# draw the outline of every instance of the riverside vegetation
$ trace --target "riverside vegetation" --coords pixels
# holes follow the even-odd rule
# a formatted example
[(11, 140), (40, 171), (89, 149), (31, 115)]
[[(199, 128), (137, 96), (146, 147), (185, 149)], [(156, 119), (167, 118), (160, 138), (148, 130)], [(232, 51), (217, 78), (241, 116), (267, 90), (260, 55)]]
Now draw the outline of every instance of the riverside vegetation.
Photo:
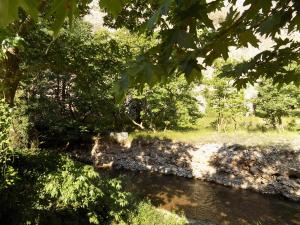
[[(287, 5), (280, 1), (275, 9), (270, 4), (250, 8), (237, 24), (230, 10), (226, 22), (233, 25), (226, 28), (218, 35), (219, 30), (212, 30), (212, 22), (207, 16), (201, 17), (195, 12), (195, 17), (202, 18), (197, 26), (184, 16), (184, 11), (193, 8), (192, 4), (203, 7), (208, 14), (220, 8), (224, 1), (215, 1), (216, 5), (197, 5), (200, 1), (179, 2), (165, 1), (161, 7), (159, 1), (149, 1), (149, 6), (156, 10), (155, 16), (151, 17), (152, 9), (141, 14), (144, 2), (138, 4), (131, 1), (117, 1), (109, 7), (108, 1), (101, 1), (102, 7), (107, 10), (106, 24), (115, 28), (126, 27), (112, 32), (103, 28), (93, 33), (91, 25), (83, 21), (82, 17), (88, 12), (87, 1), (31, 1), (0, 1), (0, 170), (0, 223), (7, 224), (145, 224), (189, 224), (186, 218), (157, 210), (148, 201), (139, 199), (122, 189), (122, 179), (103, 178), (92, 166), (82, 164), (70, 158), (67, 153), (80, 146), (86, 149), (92, 142), (94, 136), (106, 137), (110, 132), (128, 131), (133, 135), (149, 134), (161, 137), (165, 136), (189, 142), (210, 142), (219, 136), (231, 142), (230, 135), (256, 136), (251, 141), (256, 142), (258, 137), (270, 136), (270, 141), (283, 137), (287, 143), (299, 136), (300, 126), (300, 91), (298, 87), (299, 73), (298, 58), (294, 54), (297, 49), (297, 43), (291, 41), (291, 46), (281, 49), (287, 42), (275, 38), (275, 34), (288, 23), (283, 15), (281, 23), (268, 22), (274, 26), (264, 25), (259, 32), (273, 37), (276, 42), (275, 50), (278, 57), (272, 61), (268, 52), (249, 62), (236, 61), (225, 57), (229, 53), (224, 48), (237, 36), (239, 46), (257, 45), (258, 39), (245, 30), (245, 21), (262, 22), (266, 19), (254, 16), (261, 10), (278, 15), (274, 10), (283, 13), (286, 5), (291, 7), (289, 13), (298, 15), (299, 6), (293, 1)], [(211, 78), (196, 73), (204, 69), (197, 64), (196, 57), (206, 56), (205, 64), (215, 67), (214, 74)], [(256, 88), (257, 96), (247, 100), (244, 93), (251, 84)], [(142, 34), (137, 32), (138, 22), (147, 20), (149, 30)], [(202, 51), (191, 53), (190, 49), (195, 49), (199, 41), (208, 44)], [(166, 30), (162, 14), (166, 15), (175, 30)], [(293, 19), (289, 30), (298, 29), (297, 20)], [(252, 72), (247, 79), (240, 75), (246, 73), (245, 66)], [(72, 29), (63, 20), (68, 16), (71, 20)], [(226, 45), (222, 46), (207, 41), (212, 40), (219, 44), (221, 37)], [(186, 29), (198, 35), (182, 31), (189, 26), (195, 29)], [(161, 25), (161, 30), (154, 32), (155, 25)], [(137, 7), (128, 15), (129, 10), (135, 3)], [(123, 2), (131, 5), (127, 9)], [(123, 14), (116, 16), (123, 8)], [(170, 12), (163, 11), (170, 7)], [(254, 74), (254, 70), (262, 74)]]

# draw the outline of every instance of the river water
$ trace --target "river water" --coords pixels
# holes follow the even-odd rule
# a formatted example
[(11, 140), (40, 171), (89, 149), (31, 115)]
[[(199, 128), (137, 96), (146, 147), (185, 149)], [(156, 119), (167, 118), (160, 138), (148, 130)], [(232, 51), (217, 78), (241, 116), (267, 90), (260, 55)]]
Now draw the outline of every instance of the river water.
[(134, 193), (144, 198), (149, 198), (154, 206), (178, 213), (182, 213), (188, 218), (192, 220), (207, 220), (220, 225), (288, 225), (300, 225), (300, 203), (287, 200), (282, 197), (269, 195), (265, 195), (246, 190), (238, 190), (207, 182), (179, 177), (162, 175), (144, 172), (114, 171), (108, 176), (115, 177), (121, 175), (125, 176), (125, 186), (126, 190)]

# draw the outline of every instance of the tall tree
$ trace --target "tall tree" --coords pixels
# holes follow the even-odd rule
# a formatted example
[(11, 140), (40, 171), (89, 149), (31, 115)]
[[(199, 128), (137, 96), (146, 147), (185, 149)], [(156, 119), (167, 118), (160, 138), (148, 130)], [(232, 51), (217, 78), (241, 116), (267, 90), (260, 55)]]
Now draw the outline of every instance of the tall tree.
[[(52, 0), (54, 1), (27, 1), (19, 0), (17, 1), (0, 1), (0, 55), (0, 87), (1, 95), (10, 106), (14, 106), (14, 100), (16, 92), (21, 80), (22, 80), (28, 67), (36, 63), (35, 61), (30, 58), (28, 52), (32, 53), (32, 49), (38, 45), (33, 39), (36, 35), (36, 33), (47, 30), (52, 30), (55, 36), (60, 28), (64, 25), (64, 17), (68, 14), (70, 20), (73, 20), (75, 16), (81, 16), (85, 14), (88, 8), (86, 4), (90, 1), (80, 2), (76, 5), (76, 9), (70, 5), (67, 4), (59, 5), (63, 2)], [(49, 37), (46, 43), (39, 43), (41, 48), (36, 49), (36, 52), (39, 52), (39, 57), (45, 57), (47, 48), (48, 48), (53, 38)], [(52, 13), (56, 13), (53, 18)], [(39, 24), (34, 22), (39, 20)], [(36, 53), (33, 57), (37, 57)], [(51, 15), (47, 15), (51, 12)], [(41, 53), (43, 50), (43, 56)]]
[(269, 124), (274, 128), (282, 128), (283, 123), (282, 118), (285, 116), (294, 116), (300, 112), (300, 93), (299, 89), (294, 84), (284, 85), (281, 87), (275, 87), (270, 80), (263, 80), (260, 84), (258, 89), (259, 93), (258, 97), (254, 100), (256, 107), (256, 115), (266, 119)]
[(215, 121), (217, 130), (219, 131), (223, 130), (226, 131), (228, 125), (231, 123), (234, 125), (235, 131), (237, 128), (239, 118), (243, 117), (246, 114), (247, 110), (245, 103), (244, 94), (244, 90), (238, 90), (232, 86), (232, 80), (218, 77), (214, 77), (206, 82), (207, 86), (206, 95), (209, 105), (209, 110), (216, 114), (217, 120)]

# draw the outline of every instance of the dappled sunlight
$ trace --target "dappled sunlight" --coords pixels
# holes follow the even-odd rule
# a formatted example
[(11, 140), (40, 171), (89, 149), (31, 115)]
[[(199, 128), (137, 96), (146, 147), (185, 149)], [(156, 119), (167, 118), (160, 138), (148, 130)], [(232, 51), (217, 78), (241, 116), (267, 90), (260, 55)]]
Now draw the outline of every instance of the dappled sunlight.
[[(232, 224), (232, 219), (238, 219), (241, 224), (252, 224), (253, 218), (273, 224), (277, 221), (287, 222), (281, 216), (285, 216), (289, 220), (298, 220), (300, 211), (299, 206), (291, 210), (290, 205), (296, 206), (297, 204), (286, 202), (282, 199), (273, 196), (277, 205), (273, 207), (271, 197), (237, 189), (251, 189), (259, 192), (271, 194), (279, 194), (295, 200), (299, 199), (299, 193), (300, 187), (298, 174), (299, 168), (300, 152), (287, 146), (270, 146), (266, 147), (218, 144), (199, 144), (195, 145), (177, 142), (167, 139), (162, 139), (147, 137), (141, 137), (133, 140), (129, 148), (114, 142), (102, 142), (101, 146), (95, 153), (95, 165), (98, 169), (110, 164), (113, 169), (125, 169), (139, 172), (129, 174), (126, 187), (132, 192), (137, 192), (142, 196), (151, 198), (153, 204), (178, 213), (182, 210), (190, 216), (213, 221), (215, 214), (222, 224)], [(204, 184), (192, 179), (188, 180), (185, 178), (196, 178), (217, 183), (235, 188), (228, 189), (208, 183)], [(275, 213), (283, 204), (282, 213)], [(146, 172), (153, 172), (152, 176)], [(176, 174), (177, 178), (172, 176)]]
[[(68, 225), (187, 225), (186, 223), (206, 225), (283, 225), (300, 224), (300, 203), (300, 181), (300, 0), (123, 0), (10, 0), (0, 0), (0, 224), (7, 225)], [(124, 184), (128, 192), (124, 192), (121, 180), (111, 178), (125, 171)], [(174, 211), (176, 215), (156, 207)], [(149, 198), (153, 203), (145, 202), (143, 198)], [(189, 216), (188, 221), (181, 213)]]
[(300, 152), (286, 147), (284, 148), (271, 146), (264, 148), (255, 148), (251, 147), (235, 146), (235, 148), (220, 148), (216, 159), (211, 160), (211, 164), (217, 168), (217, 171), (215, 175), (215, 181), (226, 185), (241, 188), (253, 189), (264, 193), (277, 194), (281, 194), (286, 197), (298, 200), (300, 196), (299, 193), (300, 188), (299, 177), (290, 175), (296, 173), (300, 170), (299, 166), (300, 162)]
[(274, 194), (281, 194), (289, 198), (296, 200), (300, 198), (299, 192), (300, 188), (299, 179), (299, 167), (300, 153), (286, 146), (278, 146), (260, 147), (236, 145), (206, 144), (202, 144), (195, 145), (178, 142), (174, 142), (169, 139), (149, 138), (138, 138), (134, 139), (129, 147), (111, 142), (109, 143), (104, 141), (94, 153), (94, 163), (97, 168), (110, 168), (127, 169), (135, 171), (148, 171), (174, 175), (191, 178), (196, 178), (210, 181), (237, 188), (248, 189), (252, 189), (260, 192)]
[(300, 222), (300, 207), (298, 203), (290, 202), (278, 197), (273, 197), (256, 193), (249, 191), (232, 189), (215, 184), (181, 177), (160, 175), (156, 173), (140, 172), (130, 172), (124, 171), (110, 171), (112, 177), (120, 175), (124, 177), (124, 184), (126, 189), (131, 192), (135, 193), (144, 198), (149, 198), (154, 205), (177, 213), (183, 213), (190, 219), (198, 221), (208, 220), (220, 224), (235, 224), (239, 220), (241, 225), (253, 225), (253, 221), (260, 221), (268, 225), (290, 225), (292, 220)]

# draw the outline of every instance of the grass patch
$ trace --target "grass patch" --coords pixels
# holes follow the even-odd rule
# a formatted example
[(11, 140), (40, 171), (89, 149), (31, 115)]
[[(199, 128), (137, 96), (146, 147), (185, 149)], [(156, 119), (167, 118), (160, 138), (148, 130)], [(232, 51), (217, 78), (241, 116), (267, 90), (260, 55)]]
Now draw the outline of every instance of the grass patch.
[(188, 223), (187, 219), (185, 217), (174, 214), (164, 210), (158, 209), (157, 209), (150, 204), (145, 202), (141, 202), (137, 208), (137, 211), (132, 213), (130, 216), (128, 221), (116, 224), (114, 225), (168, 225), (187, 225)]
[(194, 144), (209, 143), (232, 144), (240, 144), (250, 146), (257, 145), (261, 146), (270, 145), (287, 145), (296, 138), (299, 137), (299, 133), (295, 132), (287, 131), (278, 132), (273, 130), (274, 131), (258, 132), (260, 131), (251, 132), (243, 130), (226, 132), (227, 133), (222, 132), (222, 133), (207, 129), (200, 129), (202, 130), (178, 131), (172, 131), (148, 132), (135, 132), (130, 134), (130, 139), (132, 140), (139, 137), (148, 138), (170, 139), (174, 141), (184, 142)]

